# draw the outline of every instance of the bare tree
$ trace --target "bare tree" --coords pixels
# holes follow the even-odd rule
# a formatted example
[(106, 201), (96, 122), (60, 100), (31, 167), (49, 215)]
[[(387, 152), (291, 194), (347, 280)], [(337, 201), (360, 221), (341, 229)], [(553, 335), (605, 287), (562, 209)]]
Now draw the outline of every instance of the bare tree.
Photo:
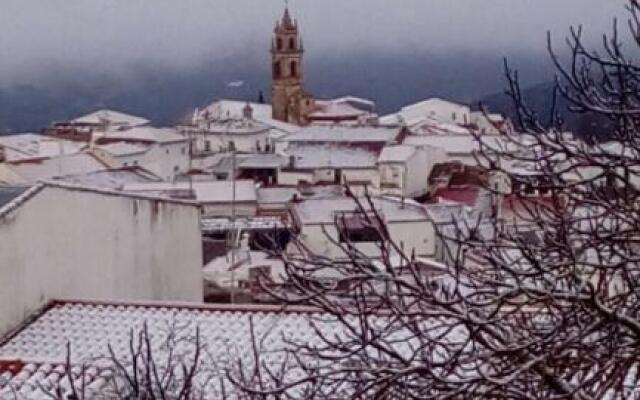
[[(405, 398), (587, 399), (640, 398), (640, 306), (639, 302), (640, 206), (636, 184), (640, 183), (640, 138), (637, 127), (640, 117), (640, 68), (625, 55), (615, 22), (612, 36), (603, 36), (603, 52), (591, 51), (583, 43), (580, 28), (571, 29), (567, 42), (572, 55), (568, 65), (561, 62), (549, 43), (550, 54), (559, 69), (549, 118), (542, 118), (526, 105), (515, 73), (506, 65), (509, 90), (517, 111), (518, 136), (503, 136), (501, 146), (477, 136), (482, 145), (476, 159), (493, 176), (506, 176), (511, 183), (511, 192), (489, 186), (496, 209), (472, 219), (456, 219), (438, 226), (441, 241), (448, 251), (446, 270), (426, 268), (391, 238), (371, 198), (352, 197), (368, 227), (376, 232), (379, 255), (367, 257), (350, 241), (333, 241), (345, 256), (341, 262), (315, 254), (299, 242), (296, 254), (282, 254), (290, 286), (287, 291), (271, 291), (282, 302), (312, 304), (340, 325), (333, 335), (321, 334), (320, 325), (326, 321), (312, 320), (318, 340), (306, 343), (290, 340), (285, 361), (276, 363), (256, 357), (255, 371), (249, 376), (232, 367), (227, 375), (249, 398), (316, 399), (361, 398)], [(614, 128), (607, 143), (570, 138), (564, 131), (558, 99), (569, 102), (568, 112), (594, 114), (609, 120)], [(329, 272), (350, 286), (340, 293), (312, 281), (321, 272)], [(634, 44), (640, 47), (639, 3), (631, 0), (629, 25)]]

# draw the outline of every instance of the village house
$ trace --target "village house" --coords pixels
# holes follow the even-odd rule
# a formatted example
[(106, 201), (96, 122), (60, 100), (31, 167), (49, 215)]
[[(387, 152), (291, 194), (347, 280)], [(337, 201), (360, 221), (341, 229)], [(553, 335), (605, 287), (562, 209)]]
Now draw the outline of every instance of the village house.
[(62, 183), (47, 182), (28, 187), (0, 187), (0, 332), (4, 333), (15, 327), (30, 314), (53, 298), (84, 298), (202, 301), (202, 272), (201, 235), (199, 223), (200, 215), (198, 205), (192, 202), (160, 198), (104, 189), (98, 189)]
[[(359, 209), (353, 198), (343, 196), (328, 198), (312, 198), (290, 204), (294, 228), (298, 235), (298, 239), (315, 254), (341, 260), (347, 256), (334, 242), (343, 243), (350, 241), (359, 250), (369, 257), (379, 257), (380, 251), (378, 247), (379, 229), (387, 229), (391, 237), (409, 253), (413, 251), (418, 255), (429, 257), (435, 255), (435, 232), (430, 217), (423, 206), (412, 201), (383, 197), (373, 197), (373, 210), (364, 198), (361, 198), (365, 210)], [(378, 213), (385, 226), (374, 226), (366, 222), (367, 218), (363, 213), (371, 214)], [(295, 247), (287, 250), (295, 252)]]
[(174, 128), (158, 128), (147, 126), (140, 126), (119, 130), (110, 130), (96, 135), (89, 151), (111, 168), (121, 168), (131, 166), (141, 166), (166, 180), (173, 180), (178, 175), (190, 171), (189, 138), (181, 134)]
[(52, 123), (45, 131), (47, 135), (78, 141), (91, 142), (94, 133), (105, 132), (109, 130), (113, 130), (128, 129), (133, 127), (148, 126), (151, 122), (144, 118), (116, 111), (105, 109), (101, 109), (68, 121), (56, 122)]
[(428, 177), (435, 165), (445, 160), (446, 156), (445, 151), (439, 148), (431, 146), (412, 146), (404, 144), (400, 145), (392, 145), (384, 147), (377, 160), (380, 178), (380, 192), (384, 194), (392, 195), (409, 198), (416, 198), (424, 195), (429, 191)]

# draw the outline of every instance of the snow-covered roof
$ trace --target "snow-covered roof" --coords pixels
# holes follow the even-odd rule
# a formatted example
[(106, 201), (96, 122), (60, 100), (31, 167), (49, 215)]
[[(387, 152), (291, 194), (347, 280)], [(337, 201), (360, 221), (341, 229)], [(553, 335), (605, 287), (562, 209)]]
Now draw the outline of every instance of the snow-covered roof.
[(259, 230), (279, 228), (284, 228), (285, 226), (280, 218), (272, 216), (255, 216), (251, 217), (237, 217), (233, 220), (227, 217), (211, 218), (202, 218), (201, 221), (202, 232), (213, 232), (232, 231), (239, 230), (243, 231), (252, 230)]
[(417, 150), (415, 146), (403, 145), (393, 145), (389, 146), (385, 146), (382, 150), (378, 158), (378, 162), (383, 163), (404, 162), (411, 158), (415, 154)]
[(99, 140), (104, 139), (111, 141), (115, 140), (135, 142), (160, 143), (170, 143), (190, 140), (187, 137), (181, 134), (174, 128), (158, 128), (146, 126), (140, 126), (127, 129), (109, 130), (102, 135)]
[(363, 126), (329, 125), (317, 125), (313, 124), (302, 128), (295, 133), (284, 138), (285, 141), (292, 142), (327, 143), (380, 143), (384, 144), (392, 142), (399, 136), (400, 132), (399, 128)]
[(5, 168), (9, 169), (12, 173), (19, 177), (24, 181), (29, 182), (33, 182), (71, 174), (75, 174), (88, 173), (107, 169), (107, 166), (102, 163), (92, 155), (85, 153), (77, 153), (79, 154), (66, 155), (57, 157), (45, 158), (1, 164)]
[(429, 117), (439, 119), (445, 121), (451, 121), (453, 113), (462, 118), (463, 115), (470, 114), (470, 107), (466, 105), (456, 103), (438, 98), (432, 98), (402, 107), (401, 110), (395, 113), (386, 115), (380, 118), (380, 123), (385, 124), (396, 124), (403, 121), (407, 124), (413, 123), (424, 117)]
[(285, 166), (288, 162), (287, 157), (280, 154), (274, 153), (257, 153), (249, 155), (243, 159), (238, 163), (238, 168), (252, 169), (269, 168), (279, 168)]
[[(192, 189), (198, 202), (203, 204), (210, 203), (230, 203), (233, 199), (233, 182), (226, 180), (222, 181), (174, 182), (140, 183), (125, 184), (123, 190), (128, 192), (143, 193), (151, 193), (157, 195), (171, 197), (173, 193), (183, 192)], [(235, 183), (235, 202), (257, 202), (256, 184), (251, 180), (237, 180)]]
[(309, 114), (309, 118), (337, 119), (350, 118), (356, 118), (359, 116), (368, 114), (368, 112), (357, 108), (345, 102), (323, 101), (316, 101), (316, 105), (319, 106), (319, 109)]
[[(293, 203), (292, 207), (292, 211), (300, 223), (304, 225), (331, 224), (335, 222), (334, 217), (336, 213), (357, 211), (357, 205), (353, 199), (345, 196), (340, 197), (326, 198), (316, 198), (308, 199), (298, 203)], [(379, 213), (386, 223), (414, 221), (424, 221), (428, 220), (428, 215), (423, 206), (410, 200), (402, 200), (393, 198), (381, 197), (373, 198), (375, 208)], [(362, 204), (367, 204), (365, 199)]]
[(150, 121), (144, 118), (135, 116), (120, 112), (106, 109), (102, 109), (76, 118), (70, 121), (70, 122), (78, 124), (101, 125), (121, 126), (134, 127), (150, 124)]
[(157, 182), (161, 181), (161, 178), (149, 171), (139, 166), (132, 166), (119, 169), (112, 169), (80, 174), (70, 175), (59, 177), (54, 179), (79, 185), (96, 187), (121, 190), (127, 184), (138, 183)]
[(258, 120), (245, 118), (228, 118), (222, 119), (211, 120), (207, 125), (206, 133), (231, 135), (235, 134), (242, 135), (248, 135), (264, 133), (270, 130), (270, 126)]
[(346, 103), (351, 105), (359, 109), (367, 111), (373, 111), (375, 108), (375, 102), (371, 100), (359, 97), (353, 96), (345, 96), (337, 98), (330, 100), (335, 103)]
[(222, 120), (231, 118), (236, 119), (243, 118), (243, 110), (248, 103), (252, 109), (253, 117), (257, 119), (270, 119), (272, 116), (272, 108), (270, 104), (265, 104), (242, 101), (238, 100), (221, 99), (213, 102), (207, 106), (197, 111), (196, 117), (211, 120)]
[(118, 142), (101, 145), (94, 146), (99, 149), (103, 150), (112, 155), (117, 157), (120, 156), (127, 156), (131, 155), (142, 154), (148, 151), (149, 147), (136, 144), (127, 143), (123, 142)]
[(258, 189), (258, 204), (286, 204), (291, 200), (294, 195), (298, 195), (300, 194), (297, 188), (291, 187), (263, 187)]
[(0, 146), (4, 148), (5, 157), (7, 161), (15, 161), (41, 157), (48, 157), (73, 154), (80, 152), (84, 144), (78, 142), (32, 133), (20, 133), (22, 134), (0, 135)]
[(88, 398), (93, 398), (110, 384), (104, 370), (110, 366), (108, 344), (118, 360), (130, 359), (130, 331), (137, 338), (145, 323), (148, 330), (153, 354), (159, 361), (168, 355), (165, 345), (173, 339), (182, 344), (175, 348), (175, 356), (192, 359), (195, 347), (191, 341), (198, 327), (200, 342), (207, 355), (200, 358), (202, 366), (194, 378), (194, 396), (202, 390), (202, 400), (221, 399), (220, 380), (224, 378), (224, 370), (238, 358), (250, 365), (252, 343), (251, 326), (255, 337), (259, 339), (258, 349), (264, 361), (274, 363), (281, 361), (279, 352), (288, 347), (286, 339), (310, 342), (318, 340), (310, 321), (325, 335), (342, 334), (343, 330), (333, 317), (305, 307), (290, 307), (283, 310), (282, 306), (222, 305), (179, 303), (109, 303), (74, 301), (53, 301), (41, 314), (36, 316), (0, 346), (0, 399), (10, 398), (15, 391), (30, 400), (42, 400), (52, 398), (46, 392), (53, 393), (56, 386), (64, 381), (67, 342), (71, 348), (70, 360), (76, 374), (81, 363), (89, 367), (85, 380)]
[(217, 257), (211, 260), (203, 269), (204, 281), (212, 282), (221, 287), (232, 287), (237, 286), (239, 280), (248, 280), (250, 269), (256, 267), (268, 267), (270, 270), (270, 277), (276, 282), (281, 283), (286, 275), (284, 265), (282, 258), (271, 255), (266, 252), (250, 250), (245, 248), (236, 251), (234, 263), (231, 262), (231, 256), (230, 252), (223, 256)]
[(455, 124), (441, 121), (431, 117), (422, 117), (411, 121), (406, 121), (410, 131), (414, 134), (421, 135), (441, 135), (462, 134), (471, 135), (471, 129)]
[[(415, 146), (420, 145), (426, 145), (440, 148), (446, 151), (450, 155), (470, 155), (475, 151), (479, 150), (480, 145), (477, 139), (471, 135), (409, 135), (404, 139), (403, 144)], [(503, 142), (504, 138), (498, 135), (484, 135), (482, 139), (485, 143), (495, 146)]]
[(287, 148), (286, 152), (289, 156), (294, 157), (293, 164), (290, 168), (297, 169), (339, 168), (375, 168), (377, 160), (377, 152), (355, 147), (331, 145), (302, 145), (298, 144)]

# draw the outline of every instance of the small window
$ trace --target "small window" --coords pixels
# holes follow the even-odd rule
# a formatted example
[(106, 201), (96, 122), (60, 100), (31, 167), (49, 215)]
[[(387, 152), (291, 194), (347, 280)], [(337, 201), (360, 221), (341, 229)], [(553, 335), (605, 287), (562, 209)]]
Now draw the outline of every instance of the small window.
[(166, 150), (166, 154), (169, 154), (170, 153), (170, 149), (168, 147)]
[(124, 167), (127, 167), (128, 165), (127, 161), (126, 163), (125, 161), (123, 164)]
[(379, 220), (377, 219), (375, 215), (368, 215), (369, 218), (360, 212), (353, 212), (355, 213), (345, 214), (338, 217), (337, 226), (339, 233), (339, 238), (340, 242), (350, 242), (354, 243), (363, 242), (377, 242), (382, 240), (381, 232), (383, 231), (384, 227), (380, 226)]
[(457, 115), (456, 115), (455, 111), (453, 114), (452, 112), (452, 119), (455, 120), (456, 120)]
[(282, 50), (283, 44), (283, 42), (281, 38), (279, 36), (276, 40), (277, 51), (278, 50)]
[(273, 65), (273, 76), (276, 80), (277, 79), (281, 78), (282, 73), (281, 68), (281, 66), (279, 62), (274, 62)]
[(211, 150), (211, 142), (209, 140), (205, 140), (204, 144), (204, 148), (206, 152), (212, 151)]
[(138, 165), (138, 161), (136, 160), (134, 160), (133, 163), (133, 165), (137, 166)]
[(289, 49), (293, 50), (294, 49), (296, 48), (296, 43), (295, 38), (290, 38), (289, 43)]
[(183, 147), (181, 149), (181, 154), (184, 154), (182, 155), (186, 154), (186, 149), (187, 148)]
[(298, 72), (297, 69), (297, 63), (294, 61), (293, 60), (290, 64), (290, 69), (292, 78), (293, 77), (297, 77)]

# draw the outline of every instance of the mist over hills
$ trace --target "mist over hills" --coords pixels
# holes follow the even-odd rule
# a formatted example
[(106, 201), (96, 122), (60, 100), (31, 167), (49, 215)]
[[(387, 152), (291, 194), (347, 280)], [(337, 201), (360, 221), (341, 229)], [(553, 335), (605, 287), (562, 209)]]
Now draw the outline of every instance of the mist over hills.
[[(244, 57), (231, 59), (216, 63), (206, 63), (186, 69), (179, 70), (153, 65), (134, 65), (125, 73), (96, 72), (62, 67), (52, 68), (31, 84), (19, 83), (0, 88), (0, 133), (38, 131), (52, 121), (65, 120), (101, 108), (110, 108), (146, 117), (158, 125), (172, 125), (191, 113), (195, 107), (201, 107), (218, 98), (230, 98), (255, 101), (261, 90), (269, 100), (270, 90), (270, 76), (268, 54), (248, 54)], [(320, 98), (329, 98), (348, 94), (374, 99), (380, 114), (392, 112), (407, 104), (431, 97), (438, 97), (470, 104), (482, 98), (497, 112), (507, 108), (500, 95), (486, 96), (502, 91), (505, 86), (502, 71), (502, 59), (493, 55), (464, 53), (448, 54), (382, 54), (361, 52), (353, 54), (337, 54), (330, 57), (310, 57), (305, 62), (305, 83), (308, 91)], [(549, 80), (553, 70), (545, 58), (517, 55), (512, 58), (526, 80), (525, 84)], [(241, 86), (233, 87), (228, 84), (233, 81), (243, 81)]]

